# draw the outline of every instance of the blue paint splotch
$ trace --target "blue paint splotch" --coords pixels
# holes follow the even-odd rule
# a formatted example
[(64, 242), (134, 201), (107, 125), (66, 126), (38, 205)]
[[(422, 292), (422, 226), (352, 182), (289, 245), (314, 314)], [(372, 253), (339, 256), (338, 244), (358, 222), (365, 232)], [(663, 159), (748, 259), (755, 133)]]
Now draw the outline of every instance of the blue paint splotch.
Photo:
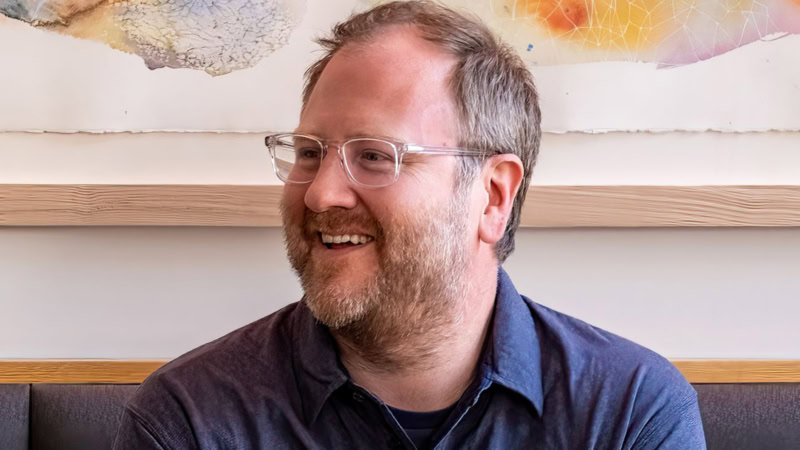
[(166, 67), (202, 70), (212, 75), (221, 75), (254, 66), (264, 58), (285, 45), (305, 12), (305, 0), (0, 0), (0, 14), (60, 33), (102, 41), (114, 48), (140, 56), (151, 69)]

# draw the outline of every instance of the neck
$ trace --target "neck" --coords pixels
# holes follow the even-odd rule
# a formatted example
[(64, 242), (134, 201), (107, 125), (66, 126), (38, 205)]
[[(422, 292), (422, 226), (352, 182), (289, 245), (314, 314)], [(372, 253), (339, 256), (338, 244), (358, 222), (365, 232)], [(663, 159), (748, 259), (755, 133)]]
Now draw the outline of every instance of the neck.
[(390, 333), (395, 339), (382, 339), (378, 336), (373, 336), (362, 326), (356, 333), (351, 330), (332, 331), (340, 351), (340, 358), (355, 383), (371, 392), (393, 407), (411, 411), (433, 411), (449, 407), (459, 399), (474, 377), (488, 331), (493, 310), (497, 284), (496, 271), (488, 270), (479, 282), (470, 283), (473, 287), (467, 294), (460, 311), (452, 311), (452, 320), (445, 320), (404, 333)]

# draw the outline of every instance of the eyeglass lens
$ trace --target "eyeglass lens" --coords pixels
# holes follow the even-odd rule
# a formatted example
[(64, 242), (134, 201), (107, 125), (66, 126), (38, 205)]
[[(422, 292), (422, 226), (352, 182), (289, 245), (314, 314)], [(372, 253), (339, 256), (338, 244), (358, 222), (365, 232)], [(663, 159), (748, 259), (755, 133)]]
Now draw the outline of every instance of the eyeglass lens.
[[(345, 159), (345, 167), (352, 178), (358, 183), (370, 186), (384, 186), (392, 183), (395, 179), (398, 162), (397, 152), (394, 145), (383, 140), (364, 138), (357, 138), (347, 141), (342, 151)], [(309, 182), (313, 180), (319, 170), (323, 156), (323, 148), (318, 141), (300, 136), (285, 135), (277, 138), (274, 144), (275, 164), (279, 177), (285, 181), (294, 182)]]

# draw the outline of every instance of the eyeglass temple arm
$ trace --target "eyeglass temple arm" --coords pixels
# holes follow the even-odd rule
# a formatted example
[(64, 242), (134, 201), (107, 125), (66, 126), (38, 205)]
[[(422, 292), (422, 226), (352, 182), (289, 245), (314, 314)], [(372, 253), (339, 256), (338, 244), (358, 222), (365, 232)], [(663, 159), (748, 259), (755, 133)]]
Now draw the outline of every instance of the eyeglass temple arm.
[(457, 155), (466, 155), (483, 156), (489, 154), (490, 152), (479, 150), (454, 148), (450, 147), (439, 147), (423, 146), (408, 144), (405, 148), (406, 153), (425, 154), (434, 154)]

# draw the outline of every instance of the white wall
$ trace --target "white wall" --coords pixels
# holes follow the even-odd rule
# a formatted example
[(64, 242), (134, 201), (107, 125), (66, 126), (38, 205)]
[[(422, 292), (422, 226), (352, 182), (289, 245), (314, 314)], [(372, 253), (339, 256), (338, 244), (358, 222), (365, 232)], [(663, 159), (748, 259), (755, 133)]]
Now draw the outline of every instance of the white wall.
[[(718, 133), (665, 132), (659, 133), (543, 134), (541, 153), (532, 182), (541, 185), (640, 184), (655, 185), (755, 184), (800, 184), (800, 132)], [(144, 183), (277, 184), (263, 141), (263, 133), (190, 133), (104, 134), (0, 133), (0, 183)]]
[[(170, 358), (258, 318), (300, 297), (300, 292), (284, 256), (279, 228), (109, 227), (0, 227), (0, 358)], [(506, 265), (521, 292), (543, 303), (642, 343), (670, 357), (759, 358), (800, 358), (800, 328), (795, 324), (800, 311), (800, 228), (770, 229), (683, 229), (524, 229), (518, 234), (517, 251)], [(635, 133), (546, 134), (534, 184), (800, 184), (800, 133)], [(254, 134), (179, 134), (71, 135), (0, 133), (0, 183), (275, 183), (259, 136)]]
[[(278, 228), (96, 228), (0, 228), (0, 310), (0, 358), (170, 358), (258, 318), (300, 297), (300, 292), (283, 255)], [(521, 292), (550, 307), (569, 313), (646, 345), (670, 357), (799, 358), (800, 274), (800, 229), (650, 230), (524, 230), (519, 235), (517, 252), (505, 265)]]

